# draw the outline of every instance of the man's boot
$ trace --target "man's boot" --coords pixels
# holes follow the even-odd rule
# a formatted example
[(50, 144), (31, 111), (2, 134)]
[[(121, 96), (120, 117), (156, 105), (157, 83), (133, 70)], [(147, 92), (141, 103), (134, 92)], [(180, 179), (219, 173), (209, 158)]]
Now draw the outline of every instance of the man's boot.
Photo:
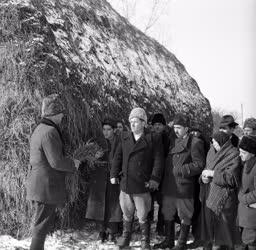
[(141, 234), (141, 249), (144, 250), (149, 250), (151, 249), (150, 244), (150, 223), (148, 222), (144, 222), (146, 223), (141, 224), (143, 223), (140, 224)]
[(43, 237), (37, 236), (33, 236), (32, 239), (30, 247), (30, 250), (44, 250), (44, 246), (45, 238), (47, 237), (41, 236)]
[(154, 245), (153, 249), (159, 249), (157, 248), (163, 249), (170, 248), (170, 249), (174, 247), (174, 221), (164, 221), (165, 229), (165, 238), (163, 242), (159, 243)]
[(181, 223), (180, 232), (180, 233), (177, 244), (176, 246), (171, 249), (174, 250), (185, 250), (186, 248), (186, 244), (189, 233), (190, 227), (190, 225), (182, 224)]
[(124, 219), (123, 224), (123, 232), (121, 238), (120, 237), (117, 243), (117, 244), (120, 248), (121, 249), (129, 246), (131, 238), (132, 224), (134, 223), (131, 221), (132, 222), (126, 221)]

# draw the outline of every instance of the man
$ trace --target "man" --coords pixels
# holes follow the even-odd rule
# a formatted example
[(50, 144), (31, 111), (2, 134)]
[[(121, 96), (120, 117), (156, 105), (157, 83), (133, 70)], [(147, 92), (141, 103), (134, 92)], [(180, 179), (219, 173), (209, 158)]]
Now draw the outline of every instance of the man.
[(31, 168), (29, 174), (27, 182), (27, 199), (32, 201), (35, 208), (35, 219), (32, 232), (32, 240), (30, 250), (43, 250), (46, 236), (52, 228), (54, 219), (56, 207), (64, 204), (66, 200), (65, 183), (65, 179), (66, 173), (73, 173), (79, 168), (80, 161), (71, 159), (64, 157), (63, 148), (63, 139), (59, 127), (62, 121), (64, 109), (57, 94), (53, 94), (43, 99), (42, 108), (42, 120), (33, 133), (30, 142), (30, 164)]
[[(151, 123), (153, 132), (161, 136), (164, 149), (164, 157), (166, 158), (170, 144), (171, 141), (173, 143), (176, 136), (175, 135), (173, 129), (166, 125), (166, 121), (164, 115), (161, 113), (157, 113), (153, 115)], [(153, 199), (156, 200), (159, 206), (158, 211), (158, 218), (156, 227), (156, 231), (159, 235), (163, 235), (164, 233), (164, 220), (162, 212), (162, 195), (160, 191), (156, 191), (152, 193), (153, 195)], [(153, 217), (154, 211), (154, 206), (152, 206), (152, 210), (150, 211), (151, 217)]]
[(256, 137), (251, 135), (246, 135), (242, 137), (239, 145), (240, 151), (240, 156), (244, 166), (241, 181), (240, 190), (238, 196), (239, 203), (238, 210), (238, 217), (239, 225), (242, 229), (242, 241), (244, 245), (244, 249), (248, 248), (248, 250), (256, 250)]
[(163, 149), (160, 137), (153, 134), (145, 129), (147, 122), (147, 117), (145, 111), (141, 108), (134, 108), (131, 112), (129, 118), (131, 132), (125, 132), (121, 137), (121, 141), (115, 154), (111, 170), (111, 183), (114, 184), (118, 182), (118, 177), (121, 177), (120, 188), (121, 188), (120, 197), (120, 204), (123, 214), (123, 234), (118, 244), (121, 249), (129, 246), (134, 215), (136, 209), (142, 235), (141, 240), (141, 249), (150, 249), (150, 226), (147, 218), (151, 207), (151, 197), (150, 192), (158, 189), (161, 180), (163, 167)]
[(102, 123), (102, 129), (104, 140), (100, 140), (98, 144), (99, 144), (103, 151), (102, 155), (98, 159), (97, 167), (91, 171), (87, 204), (86, 218), (89, 219), (95, 220), (99, 226), (99, 238), (102, 243), (107, 240), (110, 242), (115, 242), (116, 235), (118, 232), (118, 227), (122, 220), (122, 214), (120, 206), (119, 201), (120, 188), (118, 184), (112, 185), (110, 182), (110, 167), (119, 141), (119, 137), (114, 133), (116, 127), (116, 123), (113, 119), (109, 118), (105, 118)]
[(230, 135), (232, 145), (238, 149), (239, 139), (234, 133), (235, 128), (237, 127), (238, 123), (235, 122), (233, 116), (229, 115), (224, 115), (221, 120), (220, 123), (219, 130), (224, 132)]
[[(177, 114), (174, 118), (173, 122), (174, 126), (174, 130), (177, 137), (175, 140), (174, 145), (169, 148), (169, 152), (167, 158), (161, 191), (163, 195), (163, 206), (162, 210), (165, 222), (165, 237), (164, 241), (154, 246), (154, 248), (159, 248), (163, 249), (167, 248), (179, 250), (185, 249), (194, 210), (194, 200), (195, 184), (197, 181), (196, 176), (200, 175), (205, 165), (205, 159), (204, 144), (202, 140), (196, 137), (189, 135), (190, 119), (185, 115), (181, 114)], [(176, 246), (174, 248), (174, 221), (176, 212), (177, 212), (181, 223), (179, 238)]]
[(246, 119), (244, 123), (243, 129), (244, 133), (244, 135), (254, 135), (255, 137), (256, 133), (256, 119), (252, 117), (247, 119)]

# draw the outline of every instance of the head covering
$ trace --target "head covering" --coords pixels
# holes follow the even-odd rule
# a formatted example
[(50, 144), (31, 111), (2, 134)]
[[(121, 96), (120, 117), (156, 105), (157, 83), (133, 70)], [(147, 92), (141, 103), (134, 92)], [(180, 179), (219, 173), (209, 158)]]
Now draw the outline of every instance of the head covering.
[(140, 119), (146, 122), (147, 124), (147, 116), (145, 110), (139, 107), (135, 108), (131, 111), (131, 112), (129, 116), (129, 122), (132, 118), (136, 118), (135, 117)]
[(235, 127), (239, 124), (235, 122), (233, 116), (231, 115), (224, 115), (221, 120), (220, 122), (220, 126), (218, 127), (223, 128), (224, 128), (228, 126), (231, 127)]
[(217, 131), (219, 132), (214, 133), (212, 137), (217, 143), (218, 141), (219, 146), (222, 147), (230, 138), (230, 136), (226, 133), (222, 131)]
[(162, 113), (158, 113), (154, 114), (154, 115), (152, 119), (152, 125), (154, 125), (156, 123), (160, 123), (164, 125), (166, 125), (166, 121)]
[(44, 117), (53, 116), (64, 112), (64, 107), (60, 100), (60, 98), (58, 94), (51, 94), (43, 99), (42, 104), (42, 117)]
[(249, 135), (247, 136), (243, 136), (240, 142), (239, 147), (240, 148), (246, 151), (255, 155), (256, 155), (256, 136)]
[(249, 118), (245, 120), (243, 128), (250, 128), (254, 130), (256, 130), (256, 119), (252, 117), (250, 118)]
[(114, 119), (110, 117), (106, 117), (102, 122), (102, 126), (107, 125), (111, 126), (113, 129), (116, 128), (116, 123), (117, 123)]
[(190, 118), (186, 115), (179, 113), (180, 114), (176, 114), (173, 120), (173, 125), (180, 125), (184, 127), (190, 127)]

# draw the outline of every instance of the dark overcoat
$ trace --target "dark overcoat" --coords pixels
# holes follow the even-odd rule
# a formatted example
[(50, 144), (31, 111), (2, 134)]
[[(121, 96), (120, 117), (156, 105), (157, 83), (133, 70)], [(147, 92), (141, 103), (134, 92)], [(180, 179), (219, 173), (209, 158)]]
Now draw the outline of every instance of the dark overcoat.
[(239, 226), (246, 228), (252, 229), (256, 229), (256, 208), (252, 208), (248, 206), (251, 204), (256, 203), (256, 157), (254, 157), (245, 163), (242, 176), (242, 180), (241, 187), (240, 189), (238, 199), (239, 197), (239, 205), (238, 212)]
[(190, 135), (185, 138), (176, 138), (174, 145), (169, 151), (166, 161), (164, 174), (162, 186), (161, 190), (164, 195), (180, 198), (194, 198), (195, 183), (196, 185), (198, 175), (200, 175), (205, 166), (205, 161), (204, 142), (200, 139), (191, 135)]
[(118, 146), (117, 151), (114, 158), (111, 169), (111, 177), (116, 178), (120, 177), (121, 179), (120, 187), (122, 191), (128, 194), (134, 194), (145, 193), (151, 191), (144, 185), (150, 180), (154, 180), (160, 184), (162, 176), (163, 170), (163, 162), (164, 158), (163, 147), (161, 136), (147, 131), (142, 135), (136, 142), (133, 136), (132, 132), (124, 132), (121, 137), (121, 140)]
[(121, 209), (119, 203), (120, 185), (116, 184), (114, 185), (110, 183), (110, 166), (117, 148), (119, 139), (116, 135), (111, 144), (108, 140), (104, 140), (103, 145), (101, 145), (105, 152), (104, 156), (100, 160), (97, 164), (95, 168), (91, 173), (90, 178), (90, 187), (87, 205), (86, 218), (100, 221), (117, 222), (122, 222), (122, 214)]
[(54, 204), (59, 205), (63, 204), (66, 200), (67, 196), (65, 182), (65, 178), (67, 173), (76, 171), (73, 160), (65, 157), (63, 153), (63, 146), (61, 138), (56, 128), (42, 123), (37, 126), (31, 137), (30, 146), (30, 169), (28, 173), (27, 184), (27, 199), (30, 200), (41, 202), (48, 204)]

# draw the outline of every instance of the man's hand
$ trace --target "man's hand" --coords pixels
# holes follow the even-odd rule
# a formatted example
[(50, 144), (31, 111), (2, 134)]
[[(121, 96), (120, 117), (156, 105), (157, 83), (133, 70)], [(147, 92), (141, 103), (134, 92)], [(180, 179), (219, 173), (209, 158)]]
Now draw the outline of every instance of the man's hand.
[(256, 206), (256, 203), (251, 204), (249, 206), (250, 208), (254, 208), (255, 210)]
[(78, 169), (81, 163), (79, 160), (75, 159), (74, 160), (75, 167), (78, 171)]
[(209, 170), (205, 169), (207, 170), (203, 170), (202, 175), (203, 177), (207, 177), (210, 178), (208, 177), (212, 178), (214, 174), (214, 171), (213, 170)]
[(145, 187), (146, 187), (153, 190), (158, 190), (159, 184), (159, 183), (153, 180), (149, 180), (149, 182), (145, 183)]
[(210, 182), (210, 178), (206, 177), (202, 175), (202, 181), (204, 184), (208, 184)]
[(119, 184), (119, 179), (117, 178), (111, 178), (110, 180), (111, 184)]

